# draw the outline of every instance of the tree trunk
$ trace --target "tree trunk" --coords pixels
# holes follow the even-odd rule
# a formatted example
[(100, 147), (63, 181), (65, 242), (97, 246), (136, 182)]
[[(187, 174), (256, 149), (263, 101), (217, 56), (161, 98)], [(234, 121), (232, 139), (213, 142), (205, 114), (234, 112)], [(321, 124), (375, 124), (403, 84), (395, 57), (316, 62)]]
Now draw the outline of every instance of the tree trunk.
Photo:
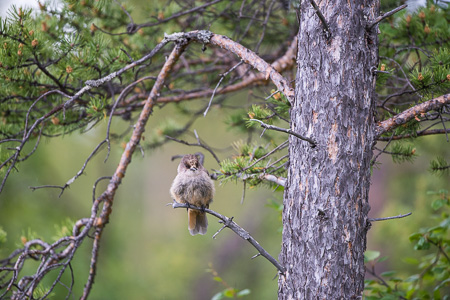
[(291, 135), (289, 148), (290, 164), (284, 199), (282, 248), (279, 259), (286, 269), (286, 273), (279, 278), (279, 299), (356, 299), (361, 297), (364, 287), (364, 252), (366, 247), (367, 215), (369, 210), (368, 195), (370, 184), (370, 164), (374, 139), (374, 126), (375, 76), (373, 72), (378, 63), (377, 25), (370, 32), (366, 30), (366, 24), (378, 16), (379, 0), (352, 1), (336, 0), (316, 2), (327, 21), (331, 37), (327, 39), (324, 27), (309, 0), (305, 0), (299, 10), (298, 69), (296, 81), (295, 98), (291, 111), (291, 129), (316, 140), (317, 146), (313, 148), (307, 143)]

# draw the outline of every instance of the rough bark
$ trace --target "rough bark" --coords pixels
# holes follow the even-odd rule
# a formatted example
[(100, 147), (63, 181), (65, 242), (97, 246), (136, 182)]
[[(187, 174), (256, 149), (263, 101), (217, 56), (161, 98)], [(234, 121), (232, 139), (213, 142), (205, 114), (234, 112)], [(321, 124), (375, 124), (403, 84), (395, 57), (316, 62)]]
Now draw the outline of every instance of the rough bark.
[(361, 297), (364, 286), (364, 252), (366, 247), (367, 215), (369, 210), (368, 197), (370, 182), (370, 164), (375, 127), (373, 115), (375, 79), (372, 71), (378, 62), (376, 26), (368, 31), (365, 26), (378, 16), (379, 0), (348, 1), (332, 0), (317, 3), (327, 22), (331, 36), (328, 40), (322, 23), (309, 1), (303, 1), (299, 13), (300, 22), (295, 97), (291, 111), (291, 130), (311, 137), (318, 143), (315, 148), (291, 135), (289, 149), (290, 163), (284, 198), (282, 251), (279, 259), (287, 271), (279, 276), (279, 299), (355, 299)]

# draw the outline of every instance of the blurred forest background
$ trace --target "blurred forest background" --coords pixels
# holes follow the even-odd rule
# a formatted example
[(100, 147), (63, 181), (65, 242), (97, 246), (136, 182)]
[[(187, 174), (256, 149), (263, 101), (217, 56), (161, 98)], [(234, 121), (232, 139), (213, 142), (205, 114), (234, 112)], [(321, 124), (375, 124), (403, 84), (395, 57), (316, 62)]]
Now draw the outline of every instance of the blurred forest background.
[[(106, 229), (101, 246), (96, 279), (90, 299), (207, 299), (225, 288), (221, 283), (213, 280), (213, 275), (208, 270), (212, 268), (230, 285), (238, 289), (249, 288), (251, 292), (250, 299), (277, 299), (276, 269), (263, 258), (250, 259), (256, 254), (254, 248), (226, 228), (214, 239), (210, 238), (222, 226), (212, 216), (208, 216), (210, 226), (207, 235), (191, 237), (187, 229), (187, 218), (185, 210), (174, 210), (166, 204), (172, 201), (168, 194), (179, 161), (171, 161), (171, 156), (201, 151), (206, 155), (205, 166), (208, 170), (220, 168), (209, 153), (197, 147), (191, 147), (170, 142), (157, 149), (146, 148), (145, 143), (161, 134), (160, 126), (178, 109), (173, 106), (160, 111), (156, 109), (148, 124), (143, 144), (144, 155), (136, 154), (117, 193), (111, 219)], [(6, 240), (0, 244), (0, 257), (4, 257), (22, 244), (21, 237), (26, 236), (42, 237), (49, 240), (65, 227), (70, 231), (70, 222), (89, 215), (92, 198), (92, 185), (98, 177), (111, 175), (116, 166), (123, 148), (119, 141), (113, 142), (110, 159), (104, 164), (106, 151), (101, 152), (92, 159), (84, 175), (77, 180), (59, 197), (60, 189), (30, 190), (30, 186), (61, 185), (76, 174), (92, 151), (103, 138), (107, 123), (106, 119), (92, 130), (82, 135), (77, 132), (58, 138), (43, 138), (37, 152), (11, 175), (0, 197), (0, 226), (7, 234)], [(405, 263), (404, 257), (417, 257), (425, 253), (414, 251), (408, 237), (422, 227), (433, 225), (433, 211), (430, 206), (435, 197), (426, 192), (449, 188), (449, 175), (434, 176), (428, 171), (430, 160), (438, 156), (450, 158), (450, 145), (444, 136), (426, 136), (415, 142), (417, 158), (412, 163), (394, 164), (389, 156), (381, 156), (381, 164), (374, 168), (369, 202), (372, 208), (369, 214), (371, 218), (390, 216), (412, 212), (412, 216), (401, 219), (374, 223), (368, 235), (368, 249), (380, 251), (382, 256), (388, 256), (379, 271), (394, 269), (405, 275), (417, 267)], [(273, 202), (282, 204), (282, 193), (268, 189), (246, 190), (245, 201), (241, 203), (243, 185), (232, 182), (222, 185), (216, 181), (216, 196), (210, 208), (229, 217), (233, 216), (235, 221), (249, 232), (269, 252), (276, 258), (280, 250), (281, 232), (280, 212), (274, 208)], [(213, 107), (207, 116), (197, 119), (191, 128), (196, 130), (201, 138), (215, 149), (223, 149), (217, 152), (220, 160), (233, 155), (232, 143), (247, 139), (247, 135), (227, 128), (229, 113), (226, 108), (217, 109)], [(83, 287), (88, 273), (91, 245), (84, 245), (76, 254), (72, 267), (75, 274), (75, 296)], [(143, 22), (145, 8), (149, 1), (134, 0), (134, 20)], [(232, 94), (231, 106), (247, 102), (248, 93)], [(113, 123), (112, 132), (122, 133), (130, 123), (116, 119)], [(188, 102), (189, 107), (203, 107), (209, 99)], [(63, 287), (57, 287), (55, 294), (67, 292)], [(99, 184), (99, 191), (106, 187), (106, 181)], [(183, 138), (195, 143), (194, 136)], [(260, 131), (256, 130), (254, 138), (258, 140)], [(6, 7), (2, 4), (2, 17)], [(265, 93), (271, 94), (267, 86)], [(177, 119), (182, 125), (185, 120)], [(384, 148), (380, 141), (379, 148)]]

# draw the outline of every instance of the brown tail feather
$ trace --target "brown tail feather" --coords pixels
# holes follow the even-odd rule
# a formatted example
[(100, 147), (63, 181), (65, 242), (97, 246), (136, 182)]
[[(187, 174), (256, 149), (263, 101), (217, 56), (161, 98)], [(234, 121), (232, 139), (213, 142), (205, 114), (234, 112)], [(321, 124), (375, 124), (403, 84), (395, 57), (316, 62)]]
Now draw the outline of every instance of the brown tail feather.
[(188, 209), (188, 228), (191, 235), (201, 234), (202, 235), (206, 234), (207, 230), (208, 223), (206, 215), (206, 213), (195, 210)]

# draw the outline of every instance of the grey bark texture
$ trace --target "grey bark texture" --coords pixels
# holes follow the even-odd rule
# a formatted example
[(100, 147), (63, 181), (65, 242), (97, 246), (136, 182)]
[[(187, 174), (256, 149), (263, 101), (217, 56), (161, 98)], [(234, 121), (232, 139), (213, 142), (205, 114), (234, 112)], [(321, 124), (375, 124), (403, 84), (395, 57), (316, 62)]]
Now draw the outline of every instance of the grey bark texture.
[(279, 277), (278, 299), (360, 299), (364, 288), (364, 252), (366, 248), (367, 216), (369, 210), (368, 195), (370, 184), (370, 168), (375, 125), (374, 121), (375, 77), (372, 71), (378, 65), (378, 54), (377, 25), (368, 31), (365, 26), (378, 16), (379, 0), (348, 1), (344, 0), (330, 0), (317, 3), (328, 24), (331, 37), (327, 36), (323, 25), (309, 1), (303, 1), (299, 10), (298, 54), (297, 59), (298, 68), (294, 102), (291, 109), (291, 130), (312, 138), (318, 143), (314, 148), (306, 142), (290, 135), (290, 163), (284, 198), (282, 249), (280, 255), (280, 261), (287, 271)]

